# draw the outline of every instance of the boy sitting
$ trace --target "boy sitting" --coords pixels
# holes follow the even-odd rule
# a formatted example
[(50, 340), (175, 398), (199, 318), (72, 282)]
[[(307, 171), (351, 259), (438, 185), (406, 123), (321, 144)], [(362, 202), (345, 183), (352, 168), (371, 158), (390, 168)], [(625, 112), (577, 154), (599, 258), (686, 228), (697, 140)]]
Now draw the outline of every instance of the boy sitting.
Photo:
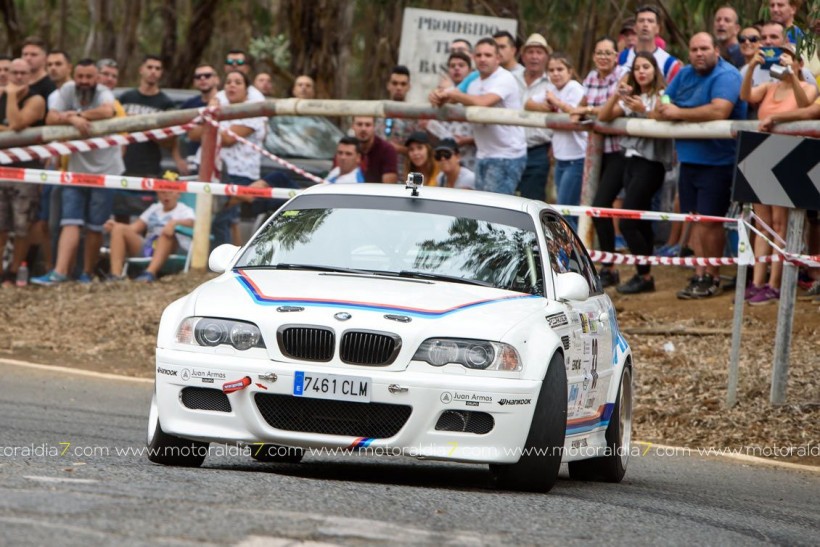
[(110, 233), (110, 250), (111, 276), (115, 279), (122, 279), (125, 260), (127, 256), (150, 256), (151, 260), (145, 271), (134, 280), (142, 282), (154, 282), (161, 268), (170, 255), (178, 248), (187, 251), (191, 243), (191, 237), (175, 233), (175, 226), (193, 227), (195, 216), (192, 208), (179, 202), (179, 193), (168, 191), (157, 191), (158, 202), (151, 205), (134, 222), (127, 224), (108, 219), (103, 228)]

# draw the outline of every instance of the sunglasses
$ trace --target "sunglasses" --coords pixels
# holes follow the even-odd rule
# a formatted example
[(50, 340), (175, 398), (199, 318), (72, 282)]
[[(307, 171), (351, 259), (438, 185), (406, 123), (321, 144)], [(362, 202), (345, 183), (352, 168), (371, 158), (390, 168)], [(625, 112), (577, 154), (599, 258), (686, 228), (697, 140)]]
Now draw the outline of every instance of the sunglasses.
[(436, 160), (449, 159), (454, 155), (450, 152), (446, 151), (439, 151), (441, 152), (436, 152), (434, 156)]
[(740, 35), (737, 40), (741, 43), (749, 42), (752, 43), (756, 43), (761, 39), (756, 36), (748, 36)]
[(199, 73), (201, 74), (196, 74), (194, 75), (194, 79), (206, 79), (210, 78), (214, 76), (214, 73)]
[(245, 64), (245, 60), (239, 59), (226, 59), (225, 62), (226, 65), (236, 65), (241, 66)]

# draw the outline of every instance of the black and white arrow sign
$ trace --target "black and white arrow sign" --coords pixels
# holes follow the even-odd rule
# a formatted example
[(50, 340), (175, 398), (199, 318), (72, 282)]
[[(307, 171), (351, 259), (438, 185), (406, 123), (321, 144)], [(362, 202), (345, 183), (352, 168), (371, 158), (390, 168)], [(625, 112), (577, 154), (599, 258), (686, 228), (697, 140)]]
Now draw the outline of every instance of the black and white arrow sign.
[(738, 152), (732, 200), (744, 203), (757, 203), (812, 210), (820, 210), (820, 140), (809, 138), (751, 132), (740, 132), (738, 136)]

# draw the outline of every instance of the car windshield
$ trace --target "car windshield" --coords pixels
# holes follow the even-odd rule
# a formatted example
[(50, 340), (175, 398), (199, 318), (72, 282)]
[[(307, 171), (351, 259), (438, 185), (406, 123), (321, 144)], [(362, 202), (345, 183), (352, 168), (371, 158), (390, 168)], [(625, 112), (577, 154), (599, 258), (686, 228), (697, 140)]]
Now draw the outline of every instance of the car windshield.
[[(543, 295), (541, 261), (536, 233), (524, 223), (518, 227), (494, 220), (484, 220), (473, 214), (459, 215), (459, 209), (467, 206), (448, 204), (451, 213), (348, 207), (294, 209), (298, 198), (284, 211), (273, 217), (248, 245), (235, 267), (332, 271), (371, 275), (382, 275), (488, 286), (520, 292)], [(529, 221), (523, 213), (511, 212)]]
[(282, 157), (324, 159), (328, 160), (333, 159), (338, 141), (344, 136), (343, 132), (324, 117), (304, 116), (274, 116), (269, 119), (267, 135), (265, 139), (265, 147), (272, 153)]

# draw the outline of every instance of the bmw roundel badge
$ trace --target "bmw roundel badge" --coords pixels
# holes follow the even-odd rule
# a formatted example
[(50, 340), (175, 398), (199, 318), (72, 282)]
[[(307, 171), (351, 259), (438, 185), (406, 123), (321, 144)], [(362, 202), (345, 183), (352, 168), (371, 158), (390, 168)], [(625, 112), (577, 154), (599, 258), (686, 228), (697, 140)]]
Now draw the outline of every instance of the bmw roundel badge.
[(334, 318), (340, 321), (346, 321), (348, 320), (352, 317), (350, 313), (344, 312), (339, 312), (334, 315)]

